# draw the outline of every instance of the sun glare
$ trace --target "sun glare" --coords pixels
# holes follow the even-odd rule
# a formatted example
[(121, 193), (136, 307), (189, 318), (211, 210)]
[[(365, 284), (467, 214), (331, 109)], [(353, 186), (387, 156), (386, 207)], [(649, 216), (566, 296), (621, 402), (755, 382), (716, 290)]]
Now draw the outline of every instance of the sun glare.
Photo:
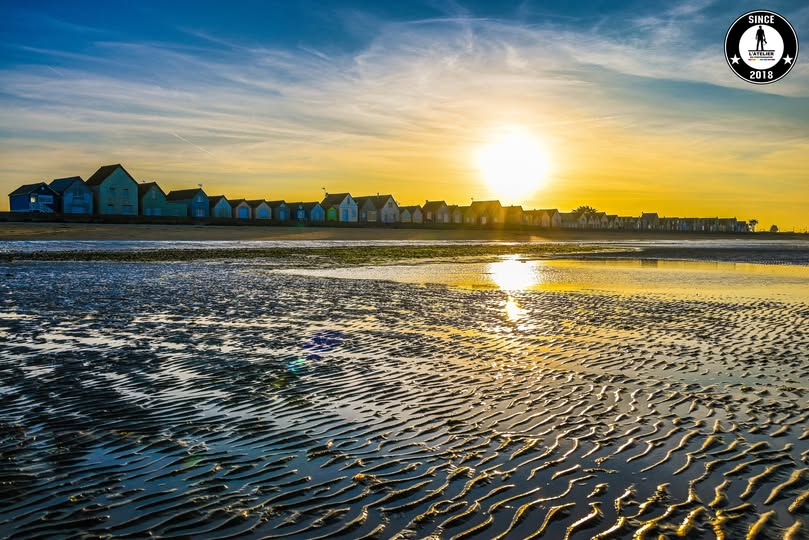
[(511, 128), (497, 134), (491, 142), (479, 149), (477, 156), (477, 165), (484, 179), (491, 189), (505, 199), (504, 204), (525, 196), (539, 189), (547, 176), (548, 163), (541, 145), (535, 136), (525, 129)]

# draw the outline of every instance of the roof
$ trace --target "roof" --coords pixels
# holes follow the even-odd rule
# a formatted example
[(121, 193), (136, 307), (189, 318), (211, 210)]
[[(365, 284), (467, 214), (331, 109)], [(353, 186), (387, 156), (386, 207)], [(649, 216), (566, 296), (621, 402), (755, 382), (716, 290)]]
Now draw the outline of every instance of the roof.
[(16, 190), (9, 194), (9, 196), (25, 195), (35, 191), (42, 186), (49, 187), (43, 181), (38, 183), (30, 184), (23, 185), (16, 189)]
[(403, 206), (399, 208), (402, 210), (406, 210), (411, 213), (417, 210), (421, 211), (421, 207), (417, 205), (413, 205), (409, 206)]
[(426, 201), (422, 208), (423, 212), (433, 211), (431, 212), (436, 212), (440, 209), (442, 205), (446, 207), (447, 206), (445, 201), (441, 200), (442, 201)]
[(554, 209), (540, 209), (536, 211), (541, 212), (545, 212), (551, 214), (555, 213), (559, 213), (558, 209)]
[(563, 223), (567, 222), (568, 223), (578, 223), (580, 215), (574, 212), (564, 212), (560, 214)]
[(369, 201), (378, 210), (383, 209), (387, 203), (389, 199), (393, 199), (392, 195), (377, 195), (373, 196), (352, 197), (359, 207)]
[(321, 202), (321, 205), (325, 208), (332, 206), (339, 205), (350, 193), (338, 193), (336, 194), (327, 194)]
[(191, 188), (193, 189), (175, 190), (172, 191), (167, 194), (167, 200), (174, 201), (178, 201), (189, 200), (195, 197), (197, 193), (202, 192), (203, 195), (207, 196), (201, 188)]
[(473, 201), (470, 206), (470, 209), (476, 211), (489, 211), (493, 209), (498, 211), (503, 208), (499, 200), (495, 200), (493, 201)]
[(124, 168), (121, 164), (114, 164), (100, 167), (85, 183), (89, 186), (96, 186), (101, 184), (114, 172), (119, 168), (135, 183), (135, 179)]
[(228, 200), (229, 205), (234, 208), (237, 207), (242, 204), (247, 204), (247, 201), (244, 199), (236, 199), (232, 200)]
[(165, 195), (165, 193), (156, 182), (146, 182), (144, 183), (138, 183), (138, 196), (141, 197), (147, 193), (154, 185)]
[(643, 212), (641, 218), (658, 218), (658, 214), (656, 213), (647, 213)]
[(50, 183), (49, 187), (56, 192), (61, 194), (71, 186), (77, 181), (81, 182), (83, 184), (84, 182), (82, 178), (78, 176), (56, 179), (55, 179)]
[(283, 205), (288, 206), (286, 202), (283, 200), (277, 200), (273, 201), (265, 201), (270, 207), (274, 209)]
[(264, 200), (247, 200), (248, 205), (252, 208), (258, 207), (262, 204), (269, 204)]
[(513, 206), (504, 207), (504, 211), (505, 209), (507, 213), (523, 212), (523, 208), (521, 206), (517, 205), (511, 205)]
[(209, 202), (210, 204), (216, 206), (214, 205), (218, 204), (220, 199), (225, 199), (227, 202), (227, 200), (226, 196), (222, 195), (215, 195), (213, 196), (208, 196)]

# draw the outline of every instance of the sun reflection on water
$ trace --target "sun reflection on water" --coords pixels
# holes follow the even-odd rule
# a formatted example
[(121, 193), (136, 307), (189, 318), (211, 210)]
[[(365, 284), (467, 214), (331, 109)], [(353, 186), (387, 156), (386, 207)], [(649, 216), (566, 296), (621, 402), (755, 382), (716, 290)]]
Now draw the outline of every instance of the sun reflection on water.
[(521, 261), (516, 257), (510, 257), (501, 261), (491, 263), (487, 265), (486, 272), (499, 288), (506, 291), (513, 290), (524, 290), (539, 284), (539, 277), (533, 265), (527, 262)]

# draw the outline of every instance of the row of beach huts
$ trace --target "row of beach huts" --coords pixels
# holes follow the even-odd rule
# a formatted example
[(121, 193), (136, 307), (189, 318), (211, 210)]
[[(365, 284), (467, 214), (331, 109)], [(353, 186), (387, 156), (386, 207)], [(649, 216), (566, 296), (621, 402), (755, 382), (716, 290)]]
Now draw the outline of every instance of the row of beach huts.
[(138, 182), (119, 164), (102, 166), (86, 181), (77, 176), (21, 186), (9, 195), (11, 212), (141, 216), (164, 216), (284, 222), (336, 222), (382, 224), (405, 223), (432, 223), (466, 225), (499, 226), (505, 225), (549, 228), (708, 232), (750, 232), (749, 223), (732, 218), (679, 218), (661, 217), (656, 213), (643, 213), (640, 217), (611, 215), (604, 212), (560, 212), (556, 209), (525, 210), (520, 206), (502, 206), (499, 201), (473, 201), (469, 206), (451, 205), (443, 201), (426, 201), (424, 205), (400, 206), (392, 195), (354, 196), (348, 193), (326, 194), (322, 201), (304, 202), (287, 202), (283, 200), (262, 200), (230, 199), (223, 195), (207, 195), (201, 187), (166, 192), (155, 182)]

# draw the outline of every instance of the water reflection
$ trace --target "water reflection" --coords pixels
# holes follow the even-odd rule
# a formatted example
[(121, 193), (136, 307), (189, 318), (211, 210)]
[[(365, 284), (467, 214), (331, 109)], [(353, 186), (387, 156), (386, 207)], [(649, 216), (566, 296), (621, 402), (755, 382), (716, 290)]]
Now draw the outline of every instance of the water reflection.
[(510, 293), (511, 291), (524, 290), (534, 287), (540, 282), (539, 275), (534, 264), (521, 261), (515, 256), (487, 265), (486, 272), (495, 284), (509, 295), (505, 304), (505, 314), (510, 321), (517, 321), (526, 315), (526, 310), (521, 307)]
[(510, 257), (506, 259), (498, 262), (488, 264), (485, 271), (499, 288), (506, 291), (513, 290), (525, 290), (534, 286), (540, 282), (539, 275), (535, 270), (535, 266), (526, 262), (520, 260), (516, 257)]

